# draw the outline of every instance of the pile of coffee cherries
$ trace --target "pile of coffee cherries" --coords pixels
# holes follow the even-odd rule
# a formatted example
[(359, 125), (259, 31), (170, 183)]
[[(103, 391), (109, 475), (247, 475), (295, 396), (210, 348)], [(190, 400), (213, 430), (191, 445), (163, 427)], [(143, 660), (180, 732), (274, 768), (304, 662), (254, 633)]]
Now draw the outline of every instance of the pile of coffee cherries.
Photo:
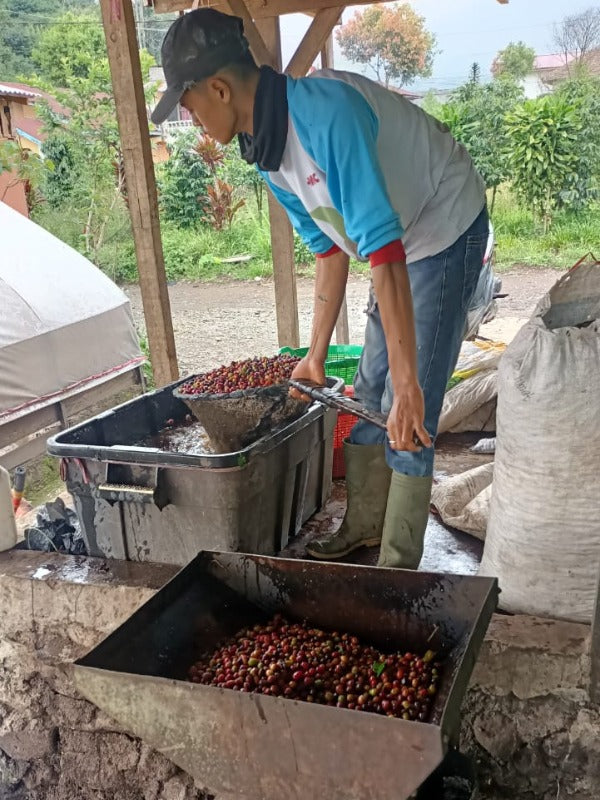
[(408, 720), (427, 721), (438, 687), (441, 674), (441, 664), (431, 650), (420, 656), (411, 653), (386, 655), (375, 648), (361, 644), (357, 637), (347, 633), (327, 632), (305, 624), (291, 623), (278, 614), (269, 623), (241, 631), (235, 638), (192, 666), (188, 672), (191, 682), (247, 692), (252, 692), (338, 707), (372, 712)]
[(242, 361), (235, 361), (228, 365), (194, 377), (180, 387), (180, 392), (187, 395), (192, 395), (208, 393), (213, 394), (226, 394), (241, 390), (260, 388), (283, 383), (289, 379), (293, 370), (301, 359), (290, 355), (278, 355), (271, 357), (257, 357)]

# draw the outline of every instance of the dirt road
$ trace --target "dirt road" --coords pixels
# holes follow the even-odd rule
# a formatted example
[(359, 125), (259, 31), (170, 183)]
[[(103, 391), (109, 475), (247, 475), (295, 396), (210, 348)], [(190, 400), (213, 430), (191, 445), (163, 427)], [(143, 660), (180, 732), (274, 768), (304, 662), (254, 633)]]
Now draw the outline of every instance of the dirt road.
[[(204, 283), (173, 283), (169, 288), (178, 357), (182, 374), (201, 371), (230, 361), (258, 354), (271, 354), (278, 350), (273, 284), (270, 280), (248, 282)], [(527, 268), (503, 273), (503, 291), (508, 292), (509, 297), (499, 301), (499, 316), (482, 331), (483, 335), (506, 341), (510, 340), (523, 322), (531, 313), (542, 294), (548, 290), (560, 274), (556, 270)], [(361, 343), (366, 319), (364, 312), (366, 305), (369, 284), (366, 278), (352, 277), (348, 283), (347, 297), (351, 343)], [(298, 283), (298, 300), (300, 320), (301, 342), (308, 343), (312, 310), (313, 281), (301, 278)], [(131, 300), (135, 321), (141, 334), (145, 331), (139, 286), (129, 286), (126, 291)]]

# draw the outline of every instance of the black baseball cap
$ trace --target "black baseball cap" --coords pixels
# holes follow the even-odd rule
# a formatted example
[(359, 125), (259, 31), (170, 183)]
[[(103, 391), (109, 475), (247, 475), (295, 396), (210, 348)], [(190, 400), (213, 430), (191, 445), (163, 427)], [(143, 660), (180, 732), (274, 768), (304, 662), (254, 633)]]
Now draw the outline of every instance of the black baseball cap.
[(162, 123), (178, 104), (186, 90), (196, 83), (214, 74), (227, 65), (245, 55), (249, 50), (249, 44), (243, 32), (243, 23), (241, 19), (209, 8), (203, 8), (185, 14), (177, 19), (168, 30), (162, 44), (161, 54), (167, 89), (151, 115), (152, 121), (156, 124)]

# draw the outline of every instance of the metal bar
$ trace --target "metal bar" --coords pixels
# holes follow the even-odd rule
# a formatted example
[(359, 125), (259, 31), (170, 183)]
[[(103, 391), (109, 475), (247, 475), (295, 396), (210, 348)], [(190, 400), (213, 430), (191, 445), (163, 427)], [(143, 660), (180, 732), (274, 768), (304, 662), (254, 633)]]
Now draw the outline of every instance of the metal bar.
[(354, 400), (326, 387), (321, 387), (306, 381), (289, 380), (289, 384), (298, 391), (325, 405), (353, 415), (370, 423), (384, 430), (387, 430), (387, 416), (381, 413), (366, 408), (360, 403)]

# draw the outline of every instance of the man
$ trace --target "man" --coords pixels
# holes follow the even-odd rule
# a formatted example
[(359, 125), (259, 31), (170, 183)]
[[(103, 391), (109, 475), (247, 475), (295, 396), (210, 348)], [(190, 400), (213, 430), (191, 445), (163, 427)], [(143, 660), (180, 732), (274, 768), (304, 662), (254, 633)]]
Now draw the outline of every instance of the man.
[(484, 185), (467, 154), (442, 125), (397, 93), (356, 74), (324, 70), (298, 80), (278, 74), (269, 67), (256, 68), (239, 19), (203, 8), (180, 17), (168, 31), (161, 49), (167, 89), (151, 118), (160, 124), (180, 102), (209, 135), (225, 145), (238, 135), (243, 158), (256, 165), (302, 238), (316, 255), (315, 305), (310, 351), (294, 370), (294, 377), (324, 383), (324, 361), (344, 294), (350, 256), (370, 261), (372, 279), (364, 346), (355, 383), (355, 396), (369, 408), (388, 413), (387, 434), (369, 423), (358, 422), (344, 446), (348, 496), (347, 513), (337, 533), (306, 548), (312, 557), (330, 560), (342, 557), (360, 546), (381, 544), (379, 565), (416, 569), (421, 558), (431, 492), (435, 435), (447, 382), (457, 360), (465, 328), (466, 313), (481, 270), (488, 232)]

